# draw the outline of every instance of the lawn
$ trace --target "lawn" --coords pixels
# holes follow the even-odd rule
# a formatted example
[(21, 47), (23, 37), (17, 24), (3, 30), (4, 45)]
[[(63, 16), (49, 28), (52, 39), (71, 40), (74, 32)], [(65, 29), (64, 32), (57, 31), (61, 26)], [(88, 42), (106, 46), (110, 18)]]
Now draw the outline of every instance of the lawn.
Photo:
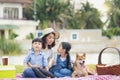
[(16, 73), (22, 73), (24, 69), (24, 66), (22, 65), (15, 65), (16, 71)]

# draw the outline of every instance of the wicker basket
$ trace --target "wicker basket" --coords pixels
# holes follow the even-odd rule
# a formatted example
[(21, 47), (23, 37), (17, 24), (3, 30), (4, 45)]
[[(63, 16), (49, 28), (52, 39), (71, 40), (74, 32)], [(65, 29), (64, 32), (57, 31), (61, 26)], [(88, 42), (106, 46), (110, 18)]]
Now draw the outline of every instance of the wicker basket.
[(109, 48), (112, 48), (118, 51), (120, 57), (120, 53), (119, 49), (112, 47), (107, 47), (103, 49), (100, 53), (98, 57), (98, 65), (97, 63), (96, 68), (98, 75), (120, 75), (120, 64), (113, 65), (107, 66), (106, 64), (102, 64), (101, 59), (101, 58), (103, 51)]

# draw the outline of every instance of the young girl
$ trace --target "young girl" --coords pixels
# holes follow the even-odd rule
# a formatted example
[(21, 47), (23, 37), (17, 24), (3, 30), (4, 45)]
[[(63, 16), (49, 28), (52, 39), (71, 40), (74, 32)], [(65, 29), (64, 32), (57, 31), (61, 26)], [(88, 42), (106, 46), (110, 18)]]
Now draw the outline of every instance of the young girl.
[(49, 70), (50, 72), (54, 74), (54, 76), (58, 77), (62, 77), (71, 76), (72, 72), (72, 68), (70, 58), (69, 52), (71, 48), (71, 47), (70, 43), (66, 42), (61, 42), (58, 48), (58, 53), (60, 54), (57, 54), (57, 57), (55, 61), (54, 59), (52, 63), (53, 65)]

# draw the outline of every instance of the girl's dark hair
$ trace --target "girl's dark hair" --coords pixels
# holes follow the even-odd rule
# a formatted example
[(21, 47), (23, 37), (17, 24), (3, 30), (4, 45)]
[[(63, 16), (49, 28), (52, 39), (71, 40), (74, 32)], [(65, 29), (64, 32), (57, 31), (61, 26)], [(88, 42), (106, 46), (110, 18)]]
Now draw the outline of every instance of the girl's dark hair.
[[(41, 38), (43, 42), (42, 43), (42, 48), (45, 49), (46, 47), (45, 43), (46, 45), (46, 37), (51, 33), (47, 34)], [(50, 45), (48, 45), (48, 49), (50, 49), (55, 46), (55, 39), (54, 42)], [(55, 35), (52, 31), (52, 34), (54, 34), (54, 37)]]
[(32, 43), (37, 42), (38, 42), (42, 43), (43, 42), (42, 39), (38, 38), (34, 38), (32, 41)]
[(70, 57), (69, 52), (71, 48), (71, 44), (67, 42), (61, 42), (62, 46), (62, 48), (66, 50), (66, 55), (67, 53), (66, 59), (67, 63), (67, 67), (68, 69), (70, 64), (71, 66), (70, 61)]

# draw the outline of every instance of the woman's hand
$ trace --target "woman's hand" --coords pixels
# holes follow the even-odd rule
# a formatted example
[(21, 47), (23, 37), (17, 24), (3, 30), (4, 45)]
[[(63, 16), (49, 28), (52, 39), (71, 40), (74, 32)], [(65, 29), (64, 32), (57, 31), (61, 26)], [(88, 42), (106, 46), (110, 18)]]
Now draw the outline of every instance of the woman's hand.
[(56, 61), (54, 60), (52, 60), (52, 65), (55, 65), (56, 63)]
[(32, 65), (29, 61), (28, 63), (29, 67), (40, 67), (42, 66), (35, 64), (37, 65)]
[(31, 67), (42, 67), (39, 65), (31, 65)]

